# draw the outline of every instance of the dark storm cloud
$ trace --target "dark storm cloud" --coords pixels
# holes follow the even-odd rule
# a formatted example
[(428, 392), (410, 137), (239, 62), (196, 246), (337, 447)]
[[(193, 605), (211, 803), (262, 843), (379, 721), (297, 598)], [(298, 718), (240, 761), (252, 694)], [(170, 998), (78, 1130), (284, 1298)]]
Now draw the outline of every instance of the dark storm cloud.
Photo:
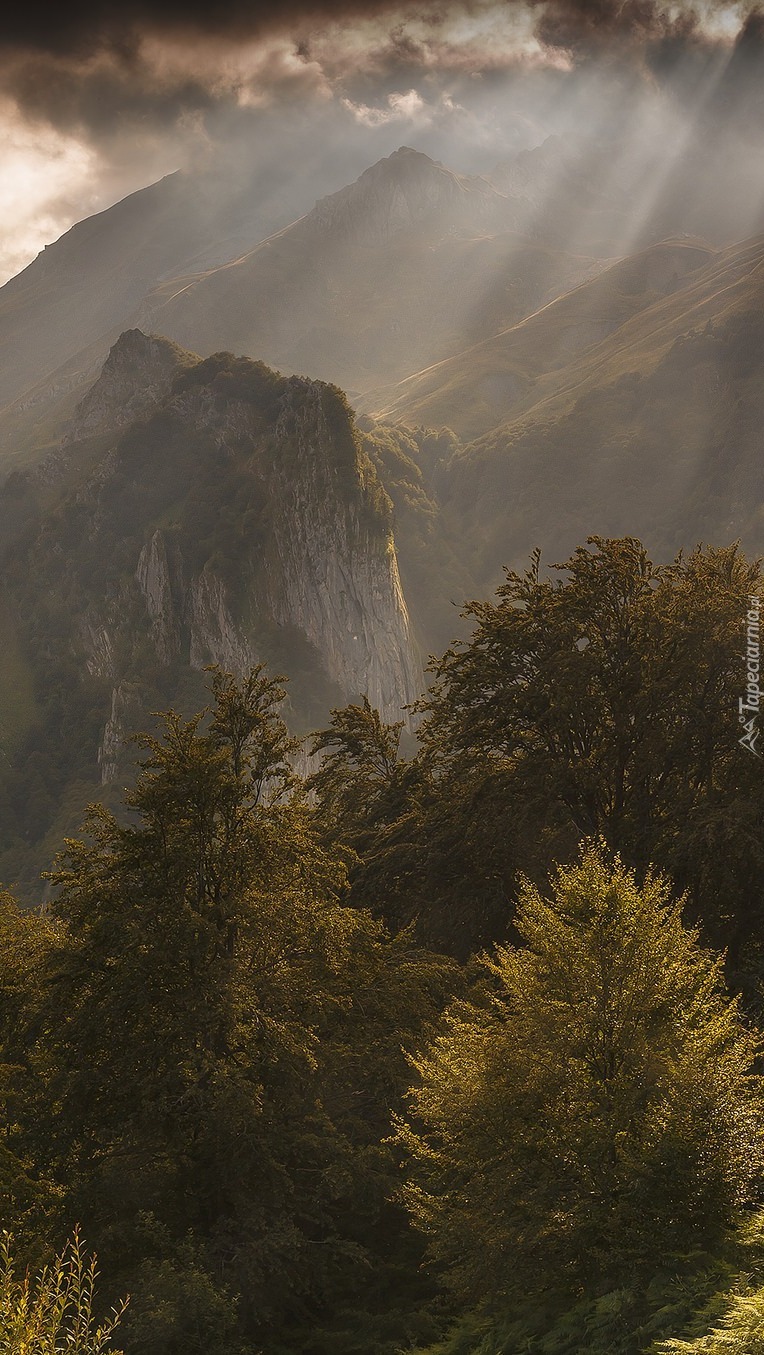
[[(487, 173), (499, 159), (559, 134), (586, 148), (621, 136), (625, 144), (678, 146), (689, 123), (703, 123), (702, 140), (730, 128), (750, 146), (764, 123), (761, 106), (763, 23), (759, 6), (707, 0), (400, 0), (73, 0), (52, 7), (19, 3), (0, 7), (0, 164), (7, 184), (16, 173), (15, 220), (0, 224), (0, 244), (14, 263), (70, 224), (78, 213), (84, 215), (177, 168), (256, 185), (276, 226), (307, 209), (315, 196), (335, 190), (404, 141), (466, 172)], [(25, 186), (29, 163), (34, 168), (31, 197)], [(51, 167), (50, 195), (43, 191), (47, 164)], [(649, 159), (631, 148), (637, 169)], [(607, 152), (603, 163), (622, 163)]]
[[(162, 0), (73, 0), (53, 7), (7, 5), (0, 17), (0, 78), (4, 94), (16, 103), (20, 116), (74, 135), (108, 155), (116, 137), (123, 146), (129, 134), (177, 139), (176, 163), (183, 163), (192, 143), (203, 145), (224, 109), (232, 111), (247, 132), (252, 107), (285, 108), (335, 102), (369, 124), (390, 122), (414, 89), (432, 107), (464, 104), (467, 117), (503, 85), (516, 91), (529, 70), (541, 103), (549, 99), (542, 81), (575, 89), (576, 71), (613, 66), (621, 82), (652, 80), (691, 88), (719, 42), (703, 17), (730, 6), (703, 0), (676, 5), (654, 0), (371, 0)], [(747, 53), (739, 59), (748, 68), (761, 52), (761, 18), (751, 19), (740, 40)], [(531, 117), (536, 117), (534, 91), (528, 94)]]
[(76, 0), (52, 6), (20, 5), (7, 6), (0, 20), (0, 47), (63, 55), (83, 55), (102, 45), (109, 45), (129, 57), (135, 33), (147, 29), (162, 33), (196, 33), (200, 35), (243, 37), (357, 17), (372, 12), (381, 14), (401, 6), (394, 1), (376, 0), (372, 6), (359, 0), (259, 0), (123, 0), (114, 4), (108, 0)]
[(530, 0), (532, 7), (540, 11), (537, 23), (538, 36), (550, 44), (573, 50), (590, 49), (599, 50), (614, 43), (649, 43), (666, 39), (691, 40), (699, 36), (701, 29), (699, 15), (688, 5), (677, 14), (667, 13), (665, 7), (654, 0), (627, 0), (623, 3), (615, 3), (611, 0)]
[[(0, 47), (76, 57), (106, 45), (128, 60), (135, 49), (135, 36), (147, 30), (168, 35), (177, 34), (238, 38), (254, 37), (273, 32), (304, 32), (314, 26), (396, 13), (402, 18), (423, 17), (434, 27), (446, 24), (450, 13), (481, 8), (480, 0), (462, 0), (462, 4), (430, 3), (412, 4), (402, 0), (280, 0), (115, 0), (77, 0), (52, 6), (7, 5), (0, 19)], [(537, 11), (537, 34), (544, 42), (575, 51), (618, 42), (697, 39), (703, 30), (697, 9), (712, 12), (730, 8), (723, 0), (711, 0), (697, 7), (689, 0), (678, 8), (652, 0), (504, 0), (495, 7), (508, 13), (526, 7)], [(744, 11), (758, 8), (755, 3), (739, 6)]]

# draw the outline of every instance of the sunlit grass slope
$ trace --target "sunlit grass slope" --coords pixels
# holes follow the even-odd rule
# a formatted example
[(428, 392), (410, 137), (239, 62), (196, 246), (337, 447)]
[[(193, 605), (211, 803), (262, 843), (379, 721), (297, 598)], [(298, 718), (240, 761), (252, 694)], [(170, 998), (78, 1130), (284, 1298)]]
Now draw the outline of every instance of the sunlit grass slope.
[(665, 304), (669, 311), (691, 290), (691, 279), (717, 258), (708, 247), (688, 241), (666, 241), (612, 265), (602, 273), (563, 294), (511, 327), (451, 358), (405, 379), (396, 387), (371, 394), (364, 403), (369, 410), (382, 418), (416, 424), (453, 427), (464, 439), (478, 436), (576, 378), (581, 363), (585, 365), (591, 352), (612, 353), (613, 337), (641, 315)]

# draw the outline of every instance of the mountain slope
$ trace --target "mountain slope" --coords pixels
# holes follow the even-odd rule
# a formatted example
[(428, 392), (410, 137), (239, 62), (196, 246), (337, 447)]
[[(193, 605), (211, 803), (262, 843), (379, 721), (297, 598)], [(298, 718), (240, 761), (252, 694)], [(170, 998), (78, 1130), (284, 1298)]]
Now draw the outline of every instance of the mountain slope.
[(642, 310), (604, 340), (574, 358), (568, 366), (541, 379), (510, 420), (451, 456), (445, 478), (453, 529), (475, 544), (474, 568), (480, 579), (495, 580), (503, 563), (519, 563), (536, 544), (560, 559), (589, 534), (641, 536), (662, 558), (699, 540), (720, 544), (738, 538), (754, 555), (761, 550), (764, 474), (761, 447), (764, 405), (761, 365), (764, 340), (764, 237), (716, 254), (709, 264), (690, 275), (682, 289)]
[(592, 259), (570, 256), (516, 235), (517, 205), (483, 180), (458, 175), (405, 146), (364, 173), (354, 184), (322, 201), (307, 216), (257, 246), (249, 255), (204, 275), (169, 279), (147, 298), (135, 321), (198, 351), (227, 347), (259, 357), (282, 370), (308, 372), (354, 391), (399, 378), (418, 365), (438, 359), (518, 319), (599, 267)]
[[(94, 378), (117, 334), (130, 327), (163, 332), (196, 352), (240, 351), (290, 372), (303, 372), (358, 389), (391, 381), (502, 329), (596, 270), (597, 263), (516, 235), (517, 204), (483, 179), (460, 176), (411, 149), (404, 148), (364, 172), (356, 182), (318, 202), (310, 213), (286, 227), (282, 210), (298, 196), (294, 187), (276, 203), (258, 200), (257, 184), (232, 186), (208, 177), (174, 175), (75, 227), (0, 291), (0, 447), (8, 464), (31, 458), (36, 447), (55, 441), (57, 428)], [(249, 251), (229, 260), (236, 247), (247, 243)], [(282, 228), (271, 234), (266, 228), (275, 218)]]
[(383, 391), (369, 393), (360, 403), (376, 417), (411, 424), (448, 425), (464, 438), (475, 438), (538, 400), (541, 392), (565, 382), (571, 364), (579, 354), (600, 344), (638, 314), (688, 286), (697, 271), (717, 258), (708, 247), (685, 241), (667, 241), (612, 265), (594, 278), (559, 297), (515, 325), (449, 359), (428, 368)]
[(126, 327), (145, 295), (162, 279), (182, 271), (216, 266), (245, 251), (310, 205), (310, 186), (297, 177), (284, 186), (265, 167), (254, 174), (225, 165), (189, 173), (176, 173), (128, 197), (103, 212), (79, 222), (0, 290), (0, 449), (15, 455), (55, 436), (57, 422), (70, 413), (88, 383), (93, 381), (111, 344)]
[(157, 279), (195, 254), (207, 238), (209, 222), (198, 201), (197, 190), (191, 181), (177, 174), (136, 193), (102, 213), (80, 222), (0, 290), (0, 406), (6, 404), (99, 336), (110, 333)]

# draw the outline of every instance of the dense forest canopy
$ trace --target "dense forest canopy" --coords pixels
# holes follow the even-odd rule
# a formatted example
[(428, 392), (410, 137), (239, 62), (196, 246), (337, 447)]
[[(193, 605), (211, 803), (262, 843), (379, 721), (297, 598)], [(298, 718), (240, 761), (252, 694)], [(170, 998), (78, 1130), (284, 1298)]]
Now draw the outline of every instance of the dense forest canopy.
[[(45, 1355), (76, 1329), (80, 1355), (120, 1345), (128, 1355), (389, 1355), (414, 1348), (435, 1355), (622, 1355), (760, 1349), (764, 1282), (764, 1098), (761, 1027), (763, 794), (760, 761), (739, 743), (738, 702), (745, 689), (745, 618), (761, 574), (736, 548), (700, 549), (657, 567), (637, 540), (592, 539), (555, 571), (510, 572), (494, 600), (468, 604), (473, 634), (434, 663), (432, 688), (419, 704), (419, 744), (407, 755), (400, 723), (386, 724), (366, 700), (337, 710), (310, 745), (322, 758), (306, 781), (295, 772), (295, 742), (283, 720), (284, 685), (260, 665), (241, 679), (211, 669), (209, 706), (190, 720), (170, 710), (156, 733), (141, 737), (141, 772), (119, 815), (97, 806), (52, 873), (52, 904), (41, 913), (24, 912), (8, 893), (0, 901), (0, 1212), (9, 1240), (0, 1282), (0, 1342), (15, 1355)], [(44, 1304), (78, 1256), (80, 1287), (58, 1319)], [(85, 1249), (96, 1249), (100, 1271), (90, 1328), (76, 1316), (91, 1302)], [(130, 1295), (117, 1331), (96, 1329)]]

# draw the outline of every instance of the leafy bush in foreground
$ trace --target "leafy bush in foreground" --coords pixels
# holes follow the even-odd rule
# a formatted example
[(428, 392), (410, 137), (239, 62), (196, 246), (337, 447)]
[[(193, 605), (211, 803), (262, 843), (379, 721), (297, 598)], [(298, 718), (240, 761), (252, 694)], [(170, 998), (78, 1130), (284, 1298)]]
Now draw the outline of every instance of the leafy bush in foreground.
[(10, 1234), (4, 1233), (0, 1242), (0, 1347), (5, 1355), (55, 1355), (64, 1350), (70, 1355), (122, 1355), (112, 1349), (111, 1338), (125, 1308), (126, 1300), (103, 1321), (97, 1322), (93, 1308), (96, 1267), (95, 1257), (86, 1258), (77, 1231), (50, 1267), (45, 1267), (34, 1280), (27, 1273), (21, 1280), (15, 1276)]

